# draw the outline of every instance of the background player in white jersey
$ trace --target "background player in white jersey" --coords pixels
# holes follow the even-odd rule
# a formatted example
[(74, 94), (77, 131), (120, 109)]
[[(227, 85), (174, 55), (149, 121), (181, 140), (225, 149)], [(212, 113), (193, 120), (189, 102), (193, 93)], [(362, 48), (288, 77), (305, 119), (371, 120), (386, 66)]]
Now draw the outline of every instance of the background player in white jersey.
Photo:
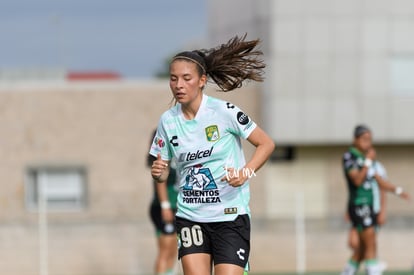
[[(274, 150), (274, 143), (270, 137), (236, 106), (230, 103), (205, 95), (203, 91), (209, 77), (225, 92), (240, 88), (245, 80), (263, 81), (262, 75), (265, 65), (261, 59), (262, 52), (255, 49), (260, 40), (245, 41), (246, 35), (240, 38), (236, 36), (223, 45), (207, 50), (188, 51), (177, 54), (172, 60), (170, 66), (170, 88), (177, 104), (162, 115), (157, 130), (150, 152), (157, 160), (153, 163), (151, 171), (154, 180), (163, 182), (167, 178), (170, 160), (175, 160), (180, 183), (176, 221), (179, 238), (179, 257), (182, 262), (184, 275), (211, 275), (213, 265), (215, 275), (242, 275), (248, 263), (250, 248), (249, 178), (264, 164)], [(246, 139), (256, 148), (252, 158), (246, 162), (241, 146), (241, 138)]]

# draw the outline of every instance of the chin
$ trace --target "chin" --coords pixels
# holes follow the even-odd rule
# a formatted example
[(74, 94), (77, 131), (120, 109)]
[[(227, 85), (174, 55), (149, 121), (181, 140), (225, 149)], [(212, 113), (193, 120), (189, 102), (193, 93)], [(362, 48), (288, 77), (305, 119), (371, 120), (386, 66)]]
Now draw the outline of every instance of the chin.
[(187, 100), (183, 98), (175, 98), (177, 102), (182, 104), (187, 102)]

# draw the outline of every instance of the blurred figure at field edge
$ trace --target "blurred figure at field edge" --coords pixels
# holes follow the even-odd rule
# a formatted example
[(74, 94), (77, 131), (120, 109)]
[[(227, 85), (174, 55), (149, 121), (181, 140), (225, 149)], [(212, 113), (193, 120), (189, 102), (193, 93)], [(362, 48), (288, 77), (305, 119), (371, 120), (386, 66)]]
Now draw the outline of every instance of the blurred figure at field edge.
[[(175, 223), (175, 214), (177, 210), (177, 197), (178, 191), (176, 170), (171, 167), (170, 173), (166, 181), (158, 182), (152, 179), (154, 193), (150, 208), (150, 214), (151, 220), (156, 230), (157, 244), (158, 249), (154, 269), (156, 275), (174, 275), (174, 272), (177, 261), (177, 239)], [(156, 158), (149, 154), (146, 161), (149, 168), (156, 159)], [(155, 137), (155, 130), (151, 136)]]
[(386, 179), (380, 175), (380, 171), (376, 170), (376, 152), (372, 145), (372, 134), (370, 129), (364, 125), (358, 125), (354, 130), (354, 140), (353, 144), (343, 156), (343, 167), (349, 193), (348, 202), (348, 214), (353, 226), (358, 232), (358, 249), (353, 251), (352, 255), (341, 274), (344, 275), (355, 275), (362, 261), (365, 266), (367, 275), (382, 275), (382, 269), (377, 260), (376, 233), (376, 228), (378, 223), (379, 203), (379, 192), (374, 190), (377, 184), (384, 191), (391, 192), (404, 199), (409, 199), (409, 195), (400, 187), (395, 186)]

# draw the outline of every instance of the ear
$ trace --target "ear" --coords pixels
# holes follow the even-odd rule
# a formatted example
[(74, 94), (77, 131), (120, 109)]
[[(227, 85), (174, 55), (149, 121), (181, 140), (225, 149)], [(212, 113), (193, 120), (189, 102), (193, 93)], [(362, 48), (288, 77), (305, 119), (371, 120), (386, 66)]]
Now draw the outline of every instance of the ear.
[(199, 82), (199, 88), (203, 89), (205, 87), (207, 80), (207, 76), (204, 74), (200, 77)]

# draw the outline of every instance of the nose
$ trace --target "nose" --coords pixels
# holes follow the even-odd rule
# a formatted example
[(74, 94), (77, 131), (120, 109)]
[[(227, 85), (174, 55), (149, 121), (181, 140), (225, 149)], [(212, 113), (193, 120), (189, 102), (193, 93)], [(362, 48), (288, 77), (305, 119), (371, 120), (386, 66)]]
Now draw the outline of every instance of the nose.
[(182, 78), (178, 78), (176, 82), (176, 88), (181, 88), (183, 84), (183, 79)]

